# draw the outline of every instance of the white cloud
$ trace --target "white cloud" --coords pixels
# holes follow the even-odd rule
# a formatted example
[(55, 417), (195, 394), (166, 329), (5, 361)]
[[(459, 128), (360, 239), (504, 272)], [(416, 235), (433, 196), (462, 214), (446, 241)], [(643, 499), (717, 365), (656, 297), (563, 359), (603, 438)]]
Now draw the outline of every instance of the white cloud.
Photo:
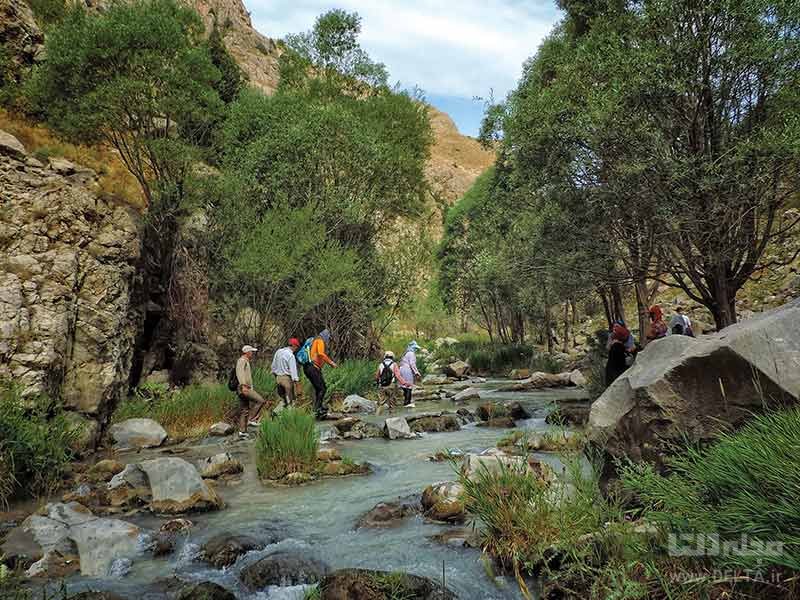
[(359, 12), (363, 19), (362, 43), (375, 59), (386, 63), (392, 78), (407, 86), (419, 85), (426, 93), (457, 97), (487, 96), (491, 88), (500, 99), (514, 86), (520, 74), (523, 61), (533, 54), (559, 17), (554, 0), (497, 0), (493, 3), (482, 0), (410, 0), (404, 3), (388, 0), (245, 0), (256, 28), (267, 36), (276, 37), (309, 29), (317, 15), (336, 7)]

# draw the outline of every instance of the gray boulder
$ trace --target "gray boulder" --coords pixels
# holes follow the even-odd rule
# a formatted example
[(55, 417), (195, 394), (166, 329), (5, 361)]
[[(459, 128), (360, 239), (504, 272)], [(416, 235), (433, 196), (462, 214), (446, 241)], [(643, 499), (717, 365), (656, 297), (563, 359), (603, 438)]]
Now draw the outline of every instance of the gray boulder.
[(480, 399), (480, 389), (470, 387), (457, 393), (452, 400), (457, 403), (463, 403), (471, 401)]
[(212, 488), (204, 482), (196, 468), (186, 461), (179, 458), (171, 457), (151, 460), (142, 462), (139, 467), (147, 474), (152, 496), (151, 507), (155, 512), (171, 514), (176, 514), (194, 511), (216, 510), (222, 507), (222, 502)]
[(161, 445), (167, 437), (167, 433), (161, 425), (152, 419), (142, 418), (135, 418), (126, 420), (111, 426), (109, 432), (115, 443), (115, 450), (127, 450), (144, 448), (157, 447)]
[(391, 440), (402, 439), (408, 439), (416, 437), (412, 432), (408, 423), (404, 417), (390, 417), (385, 420), (383, 432), (385, 437)]
[(131, 560), (141, 554), (144, 548), (142, 537), (142, 531), (136, 526), (130, 523), (116, 519), (96, 518), (70, 528), (70, 536), (76, 543), (80, 558), (81, 571), (82, 575), (90, 577), (105, 577), (109, 575), (113, 563), (121, 559)]
[(638, 357), (635, 365), (617, 379), (591, 407), (588, 426), (590, 439), (613, 457), (627, 456), (660, 464), (672, 448), (688, 443), (701, 443), (715, 439), (721, 430), (741, 427), (756, 413), (782, 405), (796, 403), (800, 392), (800, 370), (797, 365), (800, 354), (800, 300), (781, 308), (758, 315), (713, 335), (699, 338), (671, 335), (651, 343)]
[(342, 410), (346, 413), (375, 413), (377, 407), (376, 403), (358, 395), (353, 394), (346, 397), (343, 402), (343, 406)]
[(259, 543), (256, 539), (246, 535), (233, 535), (226, 533), (222, 533), (211, 538), (202, 546), (201, 559), (219, 569), (232, 565), (241, 556), (251, 551), (261, 549), (265, 546)]
[(443, 370), (445, 375), (453, 378), (460, 379), (468, 375), (470, 371), (470, 366), (466, 362), (460, 361), (456, 361), (446, 366)]
[(440, 386), (448, 384), (450, 379), (445, 375), (430, 374), (422, 378), (421, 385), (426, 386)]
[(269, 555), (246, 567), (240, 572), (240, 579), (247, 588), (252, 591), (262, 590), (268, 586), (288, 586), (318, 583), (329, 570), (325, 563), (298, 553), (285, 551), (281, 551)]
[(141, 504), (148, 502), (151, 498), (150, 486), (146, 475), (137, 464), (127, 464), (122, 471), (113, 476), (107, 485), (108, 497), (110, 505), (114, 507)]

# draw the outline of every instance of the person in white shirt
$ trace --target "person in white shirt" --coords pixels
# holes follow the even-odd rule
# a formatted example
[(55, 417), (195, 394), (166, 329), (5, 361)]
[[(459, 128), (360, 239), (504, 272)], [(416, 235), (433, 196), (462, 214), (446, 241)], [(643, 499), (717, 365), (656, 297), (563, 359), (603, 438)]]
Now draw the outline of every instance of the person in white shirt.
[(242, 354), (236, 364), (236, 377), (238, 381), (238, 396), (240, 404), (239, 411), (239, 437), (247, 437), (247, 425), (259, 426), (258, 416), (267, 401), (254, 389), (250, 362), (258, 349), (250, 345), (245, 345), (242, 349)]
[(678, 307), (675, 314), (670, 321), (669, 326), (669, 333), (672, 334), (692, 336), (693, 337), (691, 322), (688, 316), (684, 315), (682, 307)]
[(291, 338), (288, 343), (288, 346), (281, 348), (274, 353), (271, 370), (276, 379), (277, 385), (277, 392), (286, 407), (294, 405), (296, 397), (295, 388), (299, 383), (299, 379), (297, 361), (295, 355), (300, 347), (299, 339)]

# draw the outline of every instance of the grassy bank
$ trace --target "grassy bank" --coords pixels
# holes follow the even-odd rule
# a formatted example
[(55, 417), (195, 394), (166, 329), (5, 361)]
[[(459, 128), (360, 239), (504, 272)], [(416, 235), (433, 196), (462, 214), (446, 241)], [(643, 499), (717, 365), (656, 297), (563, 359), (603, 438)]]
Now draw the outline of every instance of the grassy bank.
[(292, 473), (298, 472), (311, 473), (316, 465), (319, 448), (319, 434), (316, 429), (314, 415), (302, 409), (289, 409), (280, 412), (275, 418), (262, 420), (256, 444), (256, 464), (258, 473), (261, 478), (271, 480), (279, 480)]
[[(658, 475), (651, 467), (629, 464), (621, 465), (622, 478), (616, 495), (602, 496), (595, 471), (588, 474), (573, 466), (566, 477), (572, 486), (553, 488), (525, 471), (509, 469), (497, 474), (483, 473), (473, 481), (461, 476), (467, 508), (482, 525), (483, 547), (501, 566), (516, 574), (522, 588), (525, 575), (542, 575), (544, 583), (543, 598), (637, 599), (796, 598), (800, 592), (800, 461), (797, 452), (800, 447), (800, 409), (759, 418), (737, 433), (725, 436), (706, 450), (688, 450), (671, 461), (671, 475)], [(689, 555), (699, 548), (701, 555)]]
[(53, 492), (59, 485), (66, 468), (73, 457), (72, 446), (81, 433), (58, 408), (43, 398), (23, 400), (16, 386), (0, 382), (0, 509), (14, 496), (42, 496)]

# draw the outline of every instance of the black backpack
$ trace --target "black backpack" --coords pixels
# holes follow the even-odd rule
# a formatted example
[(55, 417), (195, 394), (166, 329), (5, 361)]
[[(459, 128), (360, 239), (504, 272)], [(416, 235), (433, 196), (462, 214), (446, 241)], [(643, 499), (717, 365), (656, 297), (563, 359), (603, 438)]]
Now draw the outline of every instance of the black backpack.
[(383, 368), (379, 377), (379, 385), (382, 387), (388, 387), (393, 383), (394, 379), (393, 366), (395, 361), (391, 359), (386, 359), (382, 362)]
[(678, 323), (677, 323), (673, 326), (672, 330), (672, 334), (675, 335), (684, 335), (684, 326)]
[(238, 378), (235, 365), (231, 370), (228, 380), (228, 389), (231, 391), (238, 391), (239, 387), (239, 383)]

